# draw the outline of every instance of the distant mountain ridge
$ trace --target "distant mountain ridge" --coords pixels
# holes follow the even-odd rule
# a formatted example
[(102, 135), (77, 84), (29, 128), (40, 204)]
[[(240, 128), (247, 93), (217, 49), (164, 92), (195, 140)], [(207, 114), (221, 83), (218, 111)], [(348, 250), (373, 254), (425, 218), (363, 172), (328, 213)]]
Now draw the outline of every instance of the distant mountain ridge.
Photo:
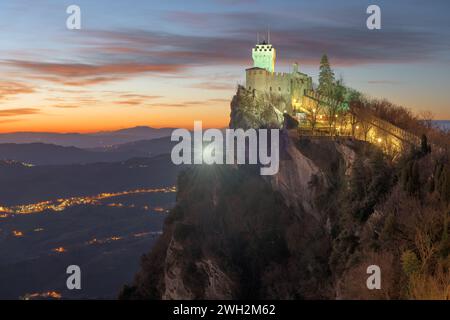
[(126, 190), (145, 188), (152, 188), (175, 185), (178, 172), (184, 167), (174, 165), (170, 160), (170, 155), (165, 154), (149, 158), (133, 158), (128, 160), (113, 162), (61, 165), (48, 165), (29, 167), (21, 163), (10, 161), (0, 161), (0, 205), (17, 205), (67, 197), (91, 195), (106, 192), (116, 192)]
[(36, 143), (22, 144), (9, 143), (5, 144), (0, 144), (0, 160), (13, 160), (34, 165), (60, 165), (80, 163), (107, 162), (126, 160), (129, 156), (118, 153), (110, 154), (105, 154), (101, 152), (90, 151), (74, 147), (60, 146), (52, 144)]
[(127, 160), (131, 158), (144, 157), (148, 158), (164, 154), (170, 154), (172, 147), (175, 142), (170, 141), (170, 136), (149, 140), (142, 140), (116, 145), (109, 147), (87, 149), (83, 149), (71, 146), (62, 146), (53, 144), (37, 143), (26, 143), (20, 144), (12, 143), (0, 144), (0, 161), (19, 162), (34, 165), (64, 165), (94, 163), (98, 162), (107, 163)]
[(13, 143), (17, 144), (32, 143), (40, 143), (53, 144), (61, 146), (83, 148), (98, 148), (142, 140), (150, 140), (170, 136), (174, 128), (155, 128), (144, 126), (138, 126), (131, 128), (127, 128), (114, 131), (104, 131), (92, 133), (60, 133), (38, 132), (25, 132), (3, 133), (0, 134), (0, 143)]
[(441, 129), (442, 130), (446, 131), (450, 131), (450, 120), (433, 120), (432, 122), (434, 126), (435, 126)]

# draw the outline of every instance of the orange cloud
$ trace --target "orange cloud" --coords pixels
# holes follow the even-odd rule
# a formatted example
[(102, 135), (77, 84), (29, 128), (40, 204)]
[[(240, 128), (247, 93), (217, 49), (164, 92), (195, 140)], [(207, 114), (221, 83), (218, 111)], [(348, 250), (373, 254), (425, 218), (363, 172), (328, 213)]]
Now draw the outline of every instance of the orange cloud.
[(122, 105), (139, 105), (143, 103), (143, 101), (141, 100), (122, 100), (124, 101), (119, 101), (115, 102), (115, 104)]
[(221, 90), (232, 91), (234, 88), (234, 84), (232, 83), (209, 82), (200, 82), (202, 83), (195, 84), (191, 86), (193, 88), (211, 90)]
[(199, 106), (203, 106), (207, 107), (218, 103), (229, 102), (229, 100), (216, 98), (217, 99), (212, 99), (193, 101), (186, 101), (174, 103), (158, 103), (146, 104), (146, 106), (151, 107), (159, 107), (178, 108), (182, 108)]
[(79, 107), (80, 106), (70, 105), (54, 105), (56, 106), (52, 106), (52, 107), (64, 109), (75, 109)]
[(169, 72), (176, 72), (182, 67), (180, 66), (168, 64), (147, 64), (125, 63), (107, 64), (103, 65), (81, 64), (42, 63), (36, 63), (34, 62), (13, 60), (8, 63), (10, 65), (34, 71), (45, 74), (66, 77), (87, 77), (105, 75), (116, 75), (121, 74), (123, 75), (150, 72), (162, 73)]
[(0, 124), (6, 124), (19, 121), (19, 119), (7, 119), (3, 120), (0, 120)]
[(8, 66), (26, 70), (31, 72), (30, 78), (48, 81), (69, 86), (85, 86), (114, 81), (126, 80), (129, 76), (146, 73), (164, 74), (167, 73), (175, 73), (184, 68), (182, 65), (170, 64), (120, 63), (112, 63), (100, 65), (91, 64), (59, 63), (38, 63), (29, 61), (17, 60), (10, 60), (4, 64)]
[(151, 95), (137, 94), (127, 93), (129, 94), (122, 94), (118, 96), (123, 100), (116, 101), (115, 104), (124, 105), (139, 105), (144, 103), (149, 100), (152, 100), (162, 98), (162, 96), (155, 95)]
[(124, 98), (141, 99), (158, 99), (163, 97), (164, 96), (156, 95), (152, 95), (134, 94), (129, 93), (127, 94), (123, 94), (120, 96)]
[(32, 108), (14, 108), (16, 109), (12, 109), (0, 110), (0, 117), (7, 117), (25, 115), (31, 115), (40, 113), (40, 109)]
[(207, 101), (214, 102), (219, 102), (230, 103), (230, 99), (216, 98), (212, 98), (214, 99), (210, 99)]
[(151, 104), (147, 104), (146, 106), (151, 107), (161, 107), (178, 108), (182, 108), (187, 107), (187, 105), (183, 103), (155, 103)]
[(23, 94), (27, 94), (35, 92), (34, 88), (26, 84), (10, 81), (0, 81), (0, 99), (5, 98), (9, 96)]

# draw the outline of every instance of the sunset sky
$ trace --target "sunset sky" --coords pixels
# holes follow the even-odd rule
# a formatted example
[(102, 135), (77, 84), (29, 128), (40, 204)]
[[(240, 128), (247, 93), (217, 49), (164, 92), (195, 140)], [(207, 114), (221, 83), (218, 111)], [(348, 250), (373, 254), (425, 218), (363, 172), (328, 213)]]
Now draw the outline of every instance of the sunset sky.
[[(446, 0), (422, 1), (418, 0), (400, 1), (319, 1), (213, 0), (209, 1), (77, 0), (0, 0), (0, 132), (24, 131), (87, 132), (145, 125), (157, 127), (192, 127), (193, 120), (202, 120), (207, 127), (225, 127), (229, 119), (229, 104), (238, 83), (244, 84), (245, 68), (252, 66), (251, 49), (255, 44), (257, 32), (263, 33), (270, 26), (272, 44), (278, 49), (276, 71), (288, 71), (291, 64), (297, 60), (301, 70), (317, 81), (318, 65), (322, 53), (327, 53), (337, 76), (342, 76), (347, 85), (375, 97), (384, 98), (417, 111), (431, 110), (437, 119), (450, 119), (450, 2)], [(366, 9), (369, 4), (379, 4), (382, 15), (382, 29), (373, 31), (366, 29)], [(82, 12), (82, 30), (66, 30), (66, 8), (72, 4), (80, 5)]]

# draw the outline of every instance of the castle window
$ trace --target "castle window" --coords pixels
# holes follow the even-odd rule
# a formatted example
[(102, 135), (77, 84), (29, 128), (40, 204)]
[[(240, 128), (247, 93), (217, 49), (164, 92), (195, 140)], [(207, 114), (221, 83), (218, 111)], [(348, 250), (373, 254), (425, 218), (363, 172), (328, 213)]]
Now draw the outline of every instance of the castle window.
[(281, 91), (281, 87), (278, 87), (278, 90)]
[(272, 91), (272, 87), (270, 87), (270, 91)]

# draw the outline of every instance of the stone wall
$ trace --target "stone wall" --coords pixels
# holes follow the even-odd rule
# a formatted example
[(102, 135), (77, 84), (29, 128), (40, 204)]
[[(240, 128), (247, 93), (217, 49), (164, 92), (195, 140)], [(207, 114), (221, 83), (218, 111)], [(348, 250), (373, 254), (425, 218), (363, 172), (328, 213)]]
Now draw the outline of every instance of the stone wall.
[(311, 89), (312, 85), (312, 81), (310, 77), (301, 73), (286, 73), (276, 72), (272, 73), (260, 68), (252, 68), (246, 70), (246, 90), (269, 94), (280, 95), (289, 100), (292, 98), (299, 99), (303, 96), (305, 89)]

